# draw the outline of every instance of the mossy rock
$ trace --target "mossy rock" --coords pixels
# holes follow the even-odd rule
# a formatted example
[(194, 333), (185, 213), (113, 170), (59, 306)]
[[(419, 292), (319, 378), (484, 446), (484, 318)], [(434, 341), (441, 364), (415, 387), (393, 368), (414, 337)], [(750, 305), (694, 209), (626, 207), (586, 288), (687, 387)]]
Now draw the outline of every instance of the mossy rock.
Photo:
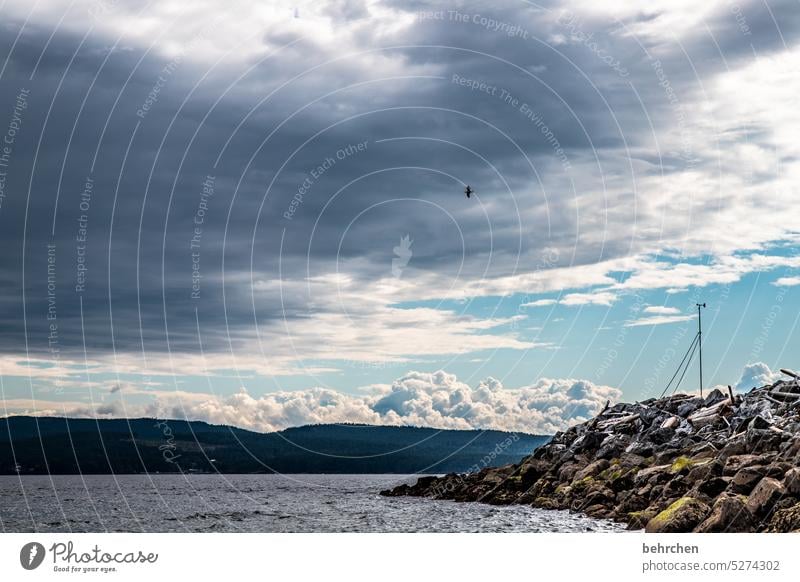
[(627, 529), (632, 530), (640, 530), (645, 528), (648, 523), (656, 514), (655, 511), (647, 510), (637, 511), (627, 513)]
[(617, 480), (626, 473), (626, 470), (622, 468), (618, 465), (613, 465), (598, 475), (598, 480), (608, 481), (608, 482)]
[(710, 459), (692, 459), (685, 456), (678, 456), (673, 462), (669, 471), (675, 474), (682, 473), (688, 473), (692, 468), (704, 465), (709, 463)]
[(592, 477), (586, 477), (579, 480), (574, 481), (571, 486), (572, 493), (578, 493), (584, 491), (590, 487), (596, 480)]
[(648, 522), (645, 529), (649, 533), (682, 533), (691, 532), (698, 524), (704, 520), (710, 511), (709, 505), (697, 499), (687, 496), (678, 499)]

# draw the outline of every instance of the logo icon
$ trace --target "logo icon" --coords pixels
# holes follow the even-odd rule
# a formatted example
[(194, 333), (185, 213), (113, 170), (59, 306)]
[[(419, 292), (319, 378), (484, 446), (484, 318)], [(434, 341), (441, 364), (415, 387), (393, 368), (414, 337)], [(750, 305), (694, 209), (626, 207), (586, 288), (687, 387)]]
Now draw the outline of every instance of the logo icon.
[(413, 254), (411, 247), (413, 241), (408, 234), (407, 234), (400, 239), (400, 244), (394, 247), (393, 251), (396, 258), (392, 258), (392, 273), (395, 278), (401, 277), (403, 270), (408, 264)]
[(20, 562), (23, 568), (27, 570), (33, 570), (41, 565), (45, 557), (45, 549), (43, 545), (37, 542), (30, 542), (23, 546), (20, 552)]

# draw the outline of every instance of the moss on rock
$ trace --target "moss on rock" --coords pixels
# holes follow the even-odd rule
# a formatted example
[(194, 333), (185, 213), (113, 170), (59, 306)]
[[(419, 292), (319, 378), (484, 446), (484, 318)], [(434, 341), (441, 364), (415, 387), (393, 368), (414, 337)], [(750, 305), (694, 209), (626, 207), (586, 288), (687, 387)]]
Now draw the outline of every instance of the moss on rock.
[(706, 516), (710, 509), (706, 503), (692, 497), (686, 496), (677, 500), (664, 510), (654, 517), (647, 523), (646, 532), (651, 533), (680, 533), (691, 532)]

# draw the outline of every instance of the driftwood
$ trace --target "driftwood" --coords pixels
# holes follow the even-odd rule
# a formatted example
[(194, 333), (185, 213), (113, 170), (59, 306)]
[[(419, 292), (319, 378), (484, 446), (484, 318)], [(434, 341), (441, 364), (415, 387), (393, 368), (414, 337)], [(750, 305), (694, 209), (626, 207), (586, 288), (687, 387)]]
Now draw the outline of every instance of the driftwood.
[(687, 419), (694, 427), (699, 428), (708, 424), (712, 424), (722, 415), (730, 410), (730, 404), (726, 399), (716, 404), (707, 408), (699, 410), (688, 417)]
[(775, 404), (780, 405), (785, 404), (765, 393), (760, 395), (762, 396), (762, 397)]
[(800, 375), (793, 371), (789, 369), (782, 368), (781, 367), (780, 372), (796, 379), (800, 379)]
[(779, 391), (774, 391), (774, 390), (769, 393), (776, 396), (784, 397), (782, 398), (796, 399), (800, 399), (800, 394), (798, 393), (791, 393)]
[(608, 420), (598, 423), (597, 427), (603, 430), (615, 426), (631, 422), (636, 420), (640, 418), (640, 415), (638, 413), (627, 416)]
[(730, 405), (730, 404), (727, 400), (723, 400), (711, 406), (704, 408), (698, 410), (688, 417), (690, 420), (694, 417), (710, 416), (715, 414), (719, 414), (721, 409)]
[(661, 428), (674, 428), (678, 426), (680, 422), (680, 418), (676, 416), (671, 416), (662, 422)]

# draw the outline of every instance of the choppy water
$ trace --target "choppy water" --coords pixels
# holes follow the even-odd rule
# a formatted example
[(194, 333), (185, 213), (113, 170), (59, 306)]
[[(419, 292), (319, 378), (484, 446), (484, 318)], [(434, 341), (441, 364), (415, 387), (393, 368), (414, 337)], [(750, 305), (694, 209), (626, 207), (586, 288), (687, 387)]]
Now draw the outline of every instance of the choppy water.
[(93, 475), (89, 476), (0, 476), (0, 530), (8, 532), (100, 532), (104, 531), (147, 532), (540, 532), (617, 531), (621, 525), (559, 511), (549, 511), (520, 506), (506, 507), (411, 498), (386, 498), (378, 495), (379, 491), (417, 478), (391, 475)]

